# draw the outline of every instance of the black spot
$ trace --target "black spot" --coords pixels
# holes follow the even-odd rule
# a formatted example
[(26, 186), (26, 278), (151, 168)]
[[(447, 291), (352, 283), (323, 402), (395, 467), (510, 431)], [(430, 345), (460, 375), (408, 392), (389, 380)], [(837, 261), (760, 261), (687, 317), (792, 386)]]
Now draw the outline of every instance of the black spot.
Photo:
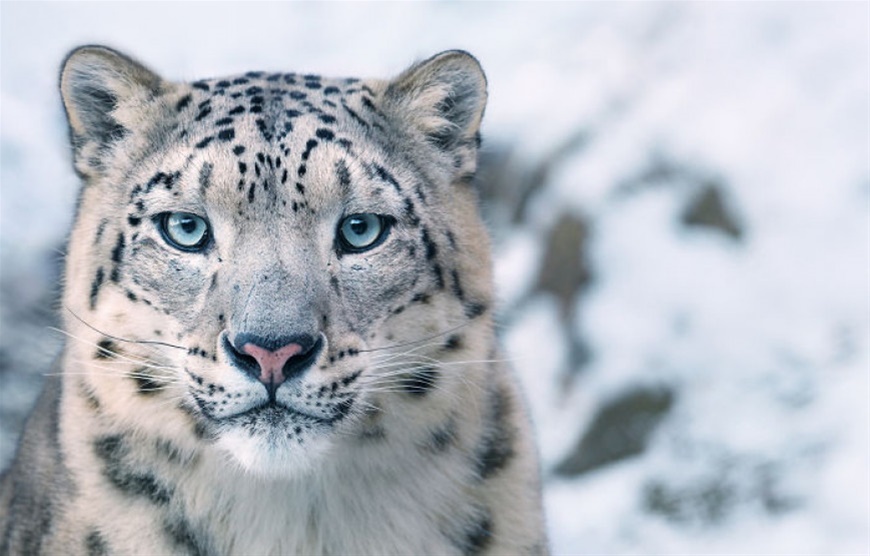
[(210, 90), (210, 88), (208, 84), (203, 82), (195, 82), (191, 85), (195, 88), (201, 90), (206, 91), (206, 92)]
[(462, 288), (458, 272), (456, 269), (453, 269), (451, 273), (452, 281), (452, 289), (454, 294), (459, 301), (464, 301), (465, 297), (463, 288)]
[(109, 552), (108, 546), (105, 540), (99, 532), (95, 528), (86, 535), (84, 542), (87, 556), (108, 556)]
[(350, 173), (348, 167), (343, 159), (339, 159), (335, 164), (335, 170), (338, 180), (340, 186), (345, 195), (349, 195), (351, 184)]
[(293, 109), (287, 109), (289, 110), (285, 110), (285, 115), (289, 118), (294, 118), (302, 115), (302, 113), (297, 110)]
[(105, 278), (105, 274), (103, 271), (103, 267), (99, 267), (93, 281), (91, 283), (91, 289), (90, 302), (91, 310), (97, 306), (97, 296), (100, 292), (100, 288), (103, 284), (103, 279)]
[(119, 234), (112, 252), (111, 258), (114, 263), (119, 263), (122, 261), (125, 244), (124, 234)]
[(323, 91), (323, 95), (327, 96), (340, 93), (340, 91), (338, 87), (332, 86), (327, 86)]
[(243, 162), (239, 162), (238, 165), (238, 166), (240, 173), (244, 174), (246, 172), (247, 168), (247, 164)]
[(133, 496), (142, 496), (156, 504), (164, 505), (169, 502), (172, 494), (171, 490), (159, 482), (153, 474), (133, 468), (126, 460), (129, 454), (129, 448), (126, 444), (123, 435), (111, 435), (98, 438), (94, 443), (94, 452), (104, 463), (103, 474), (113, 486), (125, 494)]
[(192, 94), (187, 94), (177, 101), (176, 107), (176, 111), (180, 112), (186, 108), (190, 103), (192, 99)]
[(206, 161), (202, 166), (200, 170), (199, 177), (198, 181), (201, 189), (203, 191), (209, 188), (211, 184), (210, 181), (211, 176), (214, 165)]
[(401, 386), (405, 392), (413, 396), (420, 397), (425, 396), (436, 384), (440, 373), (434, 367), (424, 367), (424, 368), (416, 370), (401, 379)]
[(251, 104), (259, 105), (264, 103), (264, 98), (261, 96), (255, 96), (250, 99)]
[(209, 136), (204, 139), (195, 145), (195, 148), (200, 149), (202, 149), (209, 145), (214, 138), (213, 136)]
[(510, 400), (506, 392), (502, 388), (495, 386), (489, 395), (488, 406), (485, 418), (486, 425), (477, 451), (477, 467), (478, 475), (484, 480), (492, 476), (505, 467), (515, 454), (514, 446), (515, 434), (509, 419), (512, 409)]
[(444, 283), (443, 270), (440, 264), (434, 263), (432, 266), (432, 270), (435, 277), (436, 283), (436, 287), (441, 291), (444, 287)]
[(405, 198), (404, 202), (405, 208), (405, 214), (409, 221), (412, 226), (417, 226), (420, 222), (420, 218), (416, 214), (415, 208), (413, 203), (410, 198)]
[(94, 355), (95, 359), (111, 359), (117, 357), (117, 347), (109, 338), (102, 338), (97, 344), (97, 349)]
[(319, 118), (321, 122), (329, 124), (334, 123), (336, 122), (336, 118), (333, 116), (326, 114), (321, 114), (317, 117)]
[(426, 256), (427, 260), (432, 260), (437, 256), (438, 250), (436, 245), (431, 239), (428, 232), (427, 228), (424, 227), (422, 230), (421, 239), (425, 247), (426, 251)]
[(229, 87), (231, 84), (231, 82), (227, 80), (222, 80), (216, 83), (216, 87), (223, 88)]
[(463, 348), (462, 336), (458, 334), (454, 334), (449, 337), (446, 341), (444, 345), (444, 349), (449, 351), (453, 351)]
[(199, 536), (195, 534), (187, 520), (182, 516), (173, 516), (164, 522), (164, 530), (166, 534), (177, 547), (181, 549), (180, 552), (194, 556), (203, 556), (214, 553), (208, 546), (208, 543), (203, 541)]
[(128, 219), (127, 217), (128, 223), (132, 226), (138, 226), (141, 222), (141, 218), (133, 216), (134, 215), (128, 215)]
[(229, 128), (223, 130), (218, 133), (218, 138), (223, 141), (229, 141), (235, 138), (235, 133), (233, 128)]
[(123, 234), (119, 234), (111, 255), (111, 258), (114, 264), (113, 268), (110, 275), (110, 278), (112, 282), (118, 283), (120, 278), (120, 265), (122, 261), (125, 247), (125, 240)]
[(369, 97), (365, 96), (361, 96), (362, 104), (369, 110), (375, 113), (377, 113), (377, 109)]
[(341, 380), (341, 384), (344, 386), (348, 386), (349, 384), (353, 382), (361, 375), (362, 371), (358, 370), (352, 374), (345, 377)]
[(446, 423), (432, 431), (427, 443), (424, 447), (426, 451), (437, 454), (442, 453), (452, 446), (456, 444), (458, 437), (458, 425), (456, 419), (451, 417)]
[(237, 115), (245, 112), (245, 107), (241, 105), (235, 107), (228, 112), (229, 115)]
[(258, 95), (262, 93), (263, 91), (262, 87), (257, 86), (253, 86), (246, 89), (245, 94), (248, 96)]
[(305, 87), (312, 89), (319, 89), (322, 87), (321, 83), (320, 83), (316, 81), (306, 81), (305, 83)]
[(143, 367), (133, 371), (127, 376), (135, 382), (137, 390), (137, 394), (144, 396), (152, 396), (155, 394), (160, 392), (166, 385), (163, 383), (150, 376), (148, 368)]
[[(266, 123), (263, 119), (257, 119), (255, 123), (256, 123), (257, 127), (264, 139), (268, 142), (273, 139), (273, 134), (270, 132)], [(251, 111), (253, 112), (256, 107), (252, 107)]]
[(251, 183), (247, 196), (247, 198), (249, 203), (253, 203), (255, 196), (255, 183)]
[(342, 104), (344, 109), (353, 119), (366, 128), (370, 127), (370, 125), (367, 121), (363, 119), (354, 111), (350, 107), (343, 103)]
[(334, 140), (334, 134), (330, 129), (320, 128), (315, 131), (315, 135), (319, 138), (328, 141)]
[(480, 316), (486, 312), (488, 308), (486, 304), (477, 302), (469, 302), (464, 305), (464, 311), (467, 318), (472, 319), (476, 318)]
[(296, 184), (296, 188), (299, 193), (303, 195), (305, 194), (305, 189), (304, 185), (298, 182)]
[(395, 188), (397, 192), (401, 193), (402, 189), (398, 182), (391, 173), (381, 166), (375, 163), (374, 168), (378, 177), (382, 180), (390, 184)]
[(491, 516), (487, 510), (473, 522), (467, 525), (459, 541), (459, 547), (462, 554), (470, 556), (474, 556), (482, 554), (492, 541), (493, 533), (492, 529), (493, 527)]
[(208, 116), (211, 112), (211, 106), (207, 106), (201, 110), (197, 115), (194, 120), (198, 122), (201, 121)]
[(295, 100), (301, 100), (306, 98), (307, 97), (306, 93), (299, 91), (293, 91), (290, 93), (290, 97)]
[(235, 145), (233, 149), (233, 153), (238, 156), (245, 152), (245, 147), (242, 145)]
[(308, 160), (309, 157), (312, 150), (319, 144), (317, 140), (313, 139), (309, 139), (306, 143), (305, 149), (302, 154), (300, 158), (304, 161)]
[(298, 169), (298, 176), (301, 177), (305, 175), (306, 171), (306, 166), (303, 164), (301, 164)]

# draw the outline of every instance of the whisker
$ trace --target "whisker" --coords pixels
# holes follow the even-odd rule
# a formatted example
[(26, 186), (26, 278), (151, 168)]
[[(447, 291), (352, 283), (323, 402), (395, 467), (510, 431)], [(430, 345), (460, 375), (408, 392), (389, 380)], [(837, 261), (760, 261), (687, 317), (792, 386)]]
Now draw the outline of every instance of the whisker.
[(414, 341), (376, 348), (358, 350), (361, 352), (365, 352), (367, 353), (392, 349), (409, 346), (417, 345), (423, 342), (427, 342), (434, 339), (444, 336), (469, 325), (473, 321), (468, 321), (461, 324), (431, 336), (422, 338), (418, 340)]
[(67, 306), (64, 304), (64, 308), (75, 318), (90, 329), (107, 337), (119, 341), (129, 343), (151, 345), (157, 345), (188, 351), (188, 348), (182, 346), (154, 340), (132, 340), (112, 335), (102, 331), (93, 326), (80, 317)]

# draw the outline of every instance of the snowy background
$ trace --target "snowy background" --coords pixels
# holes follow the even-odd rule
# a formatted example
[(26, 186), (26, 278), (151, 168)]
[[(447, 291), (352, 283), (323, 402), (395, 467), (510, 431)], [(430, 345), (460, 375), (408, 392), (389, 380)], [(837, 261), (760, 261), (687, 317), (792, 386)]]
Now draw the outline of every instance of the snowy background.
[(869, 554), (870, 546), (870, 92), (870, 11), (868, 3), (694, 3), (690, 4), (506, 3), (377, 4), (137, 3), (4, 3), (0, 4), (0, 185), (0, 421), (0, 468), (8, 464), (21, 423), (60, 340), (53, 331), (55, 279), (77, 185), (70, 166), (65, 125), (55, 87), (59, 64), (67, 50), (82, 43), (106, 43), (131, 53), (169, 78), (186, 79), (259, 69), (370, 76), (394, 75), (410, 62), (448, 48), (465, 48), (479, 57), (490, 79), (480, 186), (497, 250), (496, 271), (502, 304), (500, 332), (528, 391), (544, 460), (546, 504), (554, 554)]

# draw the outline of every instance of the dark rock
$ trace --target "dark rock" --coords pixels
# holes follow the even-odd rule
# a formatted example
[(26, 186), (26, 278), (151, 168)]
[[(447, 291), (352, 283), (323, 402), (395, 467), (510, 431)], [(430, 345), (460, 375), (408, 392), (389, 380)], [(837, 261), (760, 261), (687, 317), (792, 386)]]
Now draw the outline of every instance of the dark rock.
[(718, 231), (735, 240), (739, 240), (743, 237), (744, 232), (739, 220), (730, 210), (723, 197), (721, 185), (712, 181), (706, 183), (700, 190), (695, 193), (681, 216), (681, 222), (688, 227), (703, 227)]
[(728, 461), (706, 461), (696, 462), (701, 469), (701, 473), (697, 475), (689, 474), (651, 480), (643, 487), (642, 504), (647, 512), (660, 515), (670, 521), (685, 525), (702, 526), (715, 526), (743, 507), (752, 506), (772, 515), (780, 515), (800, 506), (799, 498), (790, 492), (782, 480), (783, 470), (779, 463), (732, 460)]
[(589, 234), (589, 225), (585, 219), (569, 213), (564, 213), (552, 229), (546, 239), (546, 250), (538, 276), (536, 290), (550, 293), (555, 296), (562, 310), (563, 317), (568, 317), (571, 313), (577, 294), (591, 282), (592, 274), (585, 255), (588, 248)]
[(675, 395), (669, 388), (636, 387), (625, 392), (599, 409), (592, 422), (572, 453), (567, 456), (554, 470), (556, 474), (564, 476), (575, 476), (643, 453), (652, 434), (673, 406)]

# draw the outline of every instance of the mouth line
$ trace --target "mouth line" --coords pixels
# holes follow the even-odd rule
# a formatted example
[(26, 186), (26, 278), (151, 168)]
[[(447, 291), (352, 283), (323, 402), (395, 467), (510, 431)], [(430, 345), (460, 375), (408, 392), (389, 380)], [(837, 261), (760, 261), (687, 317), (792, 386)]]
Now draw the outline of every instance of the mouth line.
[(353, 405), (354, 397), (350, 397), (336, 405), (336, 410), (333, 415), (326, 417), (322, 417), (310, 414), (290, 406), (280, 404), (274, 401), (268, 401), (249, 408), (241, 412), (215, 420), (224, 422), (248, 418), (258, 419), (259, 418), (269, 419), (265, 412), (273, 412), (280, 411), (283, 415), (288, 416), (297, 417), (314, 424), (330, 426), (345, 418)]

